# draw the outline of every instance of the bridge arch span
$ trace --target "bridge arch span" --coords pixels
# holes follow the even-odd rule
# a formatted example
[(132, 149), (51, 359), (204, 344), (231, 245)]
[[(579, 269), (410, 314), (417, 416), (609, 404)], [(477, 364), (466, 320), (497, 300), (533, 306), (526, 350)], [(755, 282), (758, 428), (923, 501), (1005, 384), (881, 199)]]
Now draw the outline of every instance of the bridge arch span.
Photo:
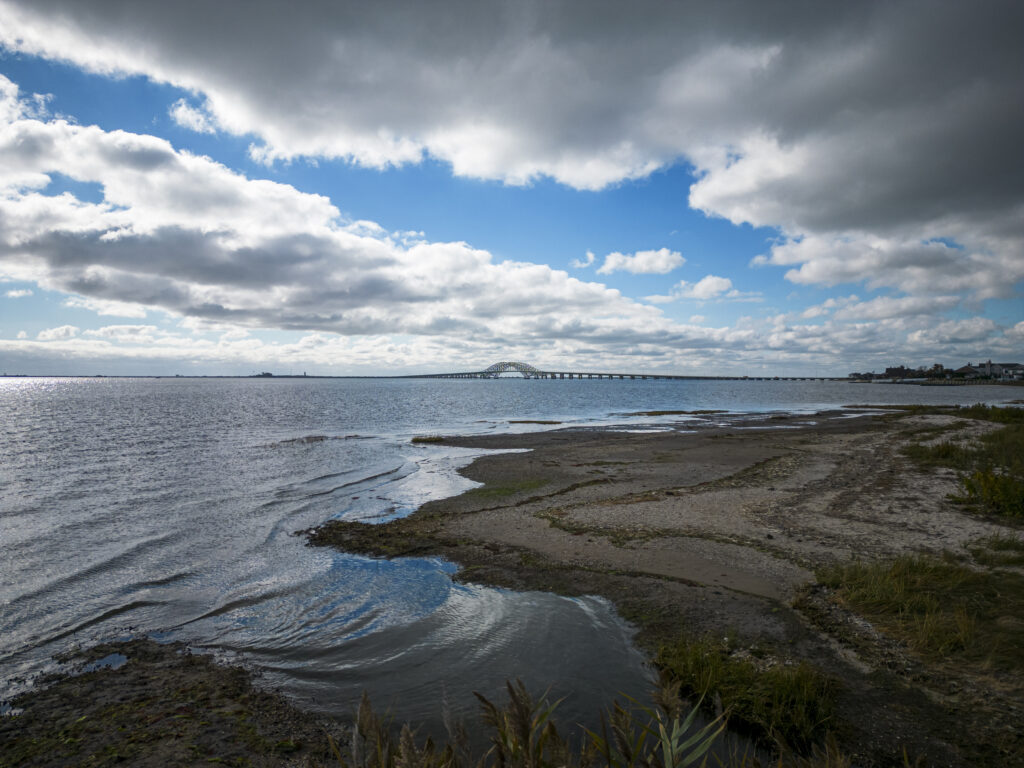
[(540, 370), (526, 363), (511, 361), (501, 361), (490, 366), (482, 372), (483, 374), (496, 377), (503, 373), (513, 372), (518, 373), (526, 377), (530, 377), (543, 373)]

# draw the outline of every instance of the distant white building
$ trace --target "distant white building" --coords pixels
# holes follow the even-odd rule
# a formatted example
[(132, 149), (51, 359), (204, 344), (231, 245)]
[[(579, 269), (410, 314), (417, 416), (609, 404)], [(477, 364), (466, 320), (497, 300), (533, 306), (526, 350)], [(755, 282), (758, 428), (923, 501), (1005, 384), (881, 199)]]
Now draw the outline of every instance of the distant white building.
[(1024, 380), (1024, 365), (1017, 363), (994, 363), (990, 360), (976, 366), (970, 363), (954, 371), (954, 373), (961, 375), (965, 378), (991, 378), (1003, 380)]

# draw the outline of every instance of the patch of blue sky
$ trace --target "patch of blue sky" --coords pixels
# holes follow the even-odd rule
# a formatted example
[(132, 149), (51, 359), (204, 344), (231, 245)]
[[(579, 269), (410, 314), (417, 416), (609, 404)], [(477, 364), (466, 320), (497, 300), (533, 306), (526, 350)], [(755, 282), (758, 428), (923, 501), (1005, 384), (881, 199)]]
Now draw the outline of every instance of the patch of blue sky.
[[(373, 220), (389, 231), (422, 231), (430, 241), (463, 241), (492, 253), (496, 261), (508, 260), (548, 264), (582, 279), (608, 282), (610, 276), (595, 273), (607, 253), (668, 248), (683, 254), (687, 264), (667, 275), (614, 274), (614, 286), (631, 296), (644, 296), (681, 279), (696, 281), (708, 274), (745, 267), (751, 258), (766, 251), (777, 232), (770, 228), (737, 227), (723, 219), (711, 218), (689, 208), (686, 200), (694, 177), (689, 167), (679, 163), (641, 180), (625, 182), (598, 192), (576, 190), (542, 177), (523, 187), (452, 176), (449, 164), (428, 158), (419, 164), (379, 171), (337, 161), (312, 166), (299, 161), (277, 171), (273, 176), (304, 191), (328, 195), (346, 218)], [(572, 269), (571, 262), (584, 258), (588, 250), (597, 257), (590, 269)]]
[[(255, 137), (200, 133), (177, 124), (169, 113), (179, 98), (196, 108), (203, 106), (200, 95), (141, 77), (111, 78), (34, 57), (0, 53), (0, 71), (17, 83), (24, 94), (50, 94), (49, 111), (83, 124), (160, 136), (177, 148), (209, 157), (251, 178), (265, 178), (328, 197), (347, 220), (372, 220), (391, 232), (420, 232), (429, 241), (461, 241), (490, 252), (497, 262), (505, 260), (547, 264), (582, 280), (601, 282), (633, 298), (669, 294), (682, 279), (693, 285), (707, 275), (729, 276), (735, 289), (757, 301), (679, 299), (659, 307), (670, 317), (688, 323), (695, 315), (703, 325), (730, 326), (738, 315), (764, 316), (787, 310), (787, 295), (800, 294), (800, 303), (826, 299), (836, 291), (794, 285), (783, 279), (784, 270), (769, 266), (750, 268), (750, 259), (766, 252), (779, 234), (776, 229), (737, 225), (688, 208), (689, 189), (696, 179), (692, 167), (681, 161), (639, 180), (626, 181), (597, 192), (576, 190), (543, 177), (523, 186), (454, 176), (448, 163), (427, 157), (420, 163), (382, 169), (366, 168), (341, 159), (310, 162), (302, 159), (265, 166), (252, 160), (247, 151)], [(682, 266), (665, 275), (601, 274), (597, 272), (609, 252), (631, 253), (662, 248), (680, 252), (686, 260)], [(102, 188), (54, 173), (46, 194), (69, 192), (87, 203), (102, 201)], [(64, 308), (69, 321), (88, 329), (119, 322), (154, 322), (153, 313), (144, 321), (96, 315), (89, 310)], [(41, 304), (34, 313), (23, 307), (23, 315), (33, 328), (46, 311)], [(572, 268), (572, 261), (583, 259), (588, 251), (595, 253), (594, 263), (585, 269)]]
[(944, 237), (937, 237), (924, 241), (925, 244), (931, 244), (935, 243), (945, 245), (946, 247), (958, 250), (964, 250), (964, 246), (952, 238)]
[(1007, 328), (1012, 327), (1024, 319), (1024, 288), (1024, 280), (1013, 286), (1010, 298), (995, 298), (985, 300), (980, 307), (976, 304), (969, 301), (962, 304), (947, 315), (953, 319), (966, 319), (979, 316), (989, 318), (997, 325)]
[(249, 158), (248, 149), (253, 137), (239, 137), (223, 134), (201, 134), (177, 124), (170, 115), (171, 105), (183, 98), (194, 106), (198, 103), (194, 95), (185, 90), (141, 76), (112, 77), (85, 71), (72, 65), (21, 54), (13, 54), (0, 48), (0, 72), (18, 85), (22, 95), (39, 94), (49, 96), (47, 107), (51, 117), (64, 118), (81, 125), (95, 125), (107, 131), (121, 130), (164, 138), (177, 148), (201, 155), (206, 155), (246, 175), (266, 169)]
[[(55, 327), (54, 317), (62, 318), (60, 324), (76, 324), (70, 320), (65, 319), (72, 310), (63, 306), (68, 295), (60, 292), (46, 291), (34, 283), (10, 282), (0, 284), (0, 338), (13, 338), (20, 332), (24, 332), (30, 338), (34, 338), (40, 331)], [(95, 321), (96, 313), (77, 310), (90, 325)], [(30, 295), (12, 298), (6, 294), (10, 291), (22, 290), (33, 291)]]
[(96, 182), (87, 182), (79, 181), (59, 172), (49, 172), (50, 182), (40, 193), (49, 196), (58, 196), (66, 192), (83, 202), (98, 204), (103, 202), (104, 198), (103, 186)]
[(984, 315), (991, 317), (993, 321), (1006, 327), (1011, 327), (1024, 320), (1024, 284), (1023, 280), (1014, 285), (1012, 292), (1012, 298), (1006, 299), (993, 299), (986, 302)]
[[(448, 163), (428, 158), (421, 162), (382, 170), (362, 167), (344, 160), (295, 161), (267, 166), (252, 161), (247, 150), (254, 137), (199, 133), (177, 124), (169, 114), (173, 104), (183, 98), (193, 107), (202, 107), (202, 96), (139, 76), (113, 78), (29, 56), (0, 53), (0, 70), (19, 85), (23, 93), (51, 94), (49, 112), (108, 130), (120, 129), (163, 137), (180, 149), (207, 156), (251, 178), (266, 178), (329, 197), (346, 219), (375, 221), (389, 231), (421, 231), (430, 241), (463, 241), (492, 253), (496, 261), (509, 260), (546, 264), (584, 279), (604, 282), (635, 298), (664, 291), (683, 278), (693, 283), (708, 274), (730, 274), (738, 291), (758, 290), (767, 279), (779, 283), (774, 267), (757, 272), (746, 270), (750, 259), (766, 251), (777, 230), (735, 225), (688, 208), (689, 187), (695, 180), (691, 166), (678, 163), (640, 180), (624, 182), (598, 192), (575, 190), (542, 177), (523, 187), (454, 176)], [(627, 253), (664, 247), (683, 253), (687, 264), (668, 275), (595, 274), (605, 254), (614, 251)], [(77, 189), (65, 182), (53, 183), (53, 191), (66, 189), (84, 200), (95, 200), (96, 190)], [(574, 270), (569, 265), (590, 250), (598, 259), (590, 269)]]

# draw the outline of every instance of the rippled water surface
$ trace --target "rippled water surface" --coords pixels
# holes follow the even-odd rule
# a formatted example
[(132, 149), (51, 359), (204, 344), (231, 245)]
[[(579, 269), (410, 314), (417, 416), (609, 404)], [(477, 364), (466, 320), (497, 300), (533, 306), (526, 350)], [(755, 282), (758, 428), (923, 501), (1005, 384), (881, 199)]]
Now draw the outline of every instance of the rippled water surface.
[(378, 520), (410, 512), (425, 501), (461, 492), (472, 485), (454, 471), (480, 452), (409, 443), (414, 434), (486, 432), (537, 427), (508, 425), (510, 419), (556, 419), (575, 424), (617, 424), (633, 429), (653, 420), (625, 415), (638, 410), (721, 408), (740, 414), (778, 410), (815, 411), (854, 402), (1002, 402), (1013, 393), (998, 387), (935, 388), (803, 382), (499, 381), (237, 379), (0, 379), (0, 535), (4, 572), (0, 587), (0, 690), (4, 699), (24, 687), (26, 679), (46, 668), (50, 655), (73, 646), (137, 633), (181, 640), (241, 658), (303, 704), (329, 713), (346, 714), (363, 688), (402, 719), (436, 718), (442, 696), (457, 715), (475, 712), (472, 689), (497, 697), (506, 678), (520, 677), (533, 689), (569, 697), (560, 710), (566, 720), (592, 722), (597, 701), (646, 692), (651, 674), (631, 645), (631, 633), (604, 600), (512, 592), (451, 582), (452, 565), (436, 559), (375, 560), (307, 546), (295, 532), (337, 517)]

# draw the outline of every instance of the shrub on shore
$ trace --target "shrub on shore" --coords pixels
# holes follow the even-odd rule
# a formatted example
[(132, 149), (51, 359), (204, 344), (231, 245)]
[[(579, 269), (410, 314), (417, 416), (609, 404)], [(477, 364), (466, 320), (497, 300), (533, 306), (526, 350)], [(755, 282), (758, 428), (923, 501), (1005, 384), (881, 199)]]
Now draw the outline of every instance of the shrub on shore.
[(1018, 477), (1005, 472), (1000, 472), (991, 468), (976, 470), (962, 479), (965, 495), (959, 498), (969, 505), (977, 507), (987, 512), (1003, 516), (1018, 518), (1024, 517), (1024, 477)]

